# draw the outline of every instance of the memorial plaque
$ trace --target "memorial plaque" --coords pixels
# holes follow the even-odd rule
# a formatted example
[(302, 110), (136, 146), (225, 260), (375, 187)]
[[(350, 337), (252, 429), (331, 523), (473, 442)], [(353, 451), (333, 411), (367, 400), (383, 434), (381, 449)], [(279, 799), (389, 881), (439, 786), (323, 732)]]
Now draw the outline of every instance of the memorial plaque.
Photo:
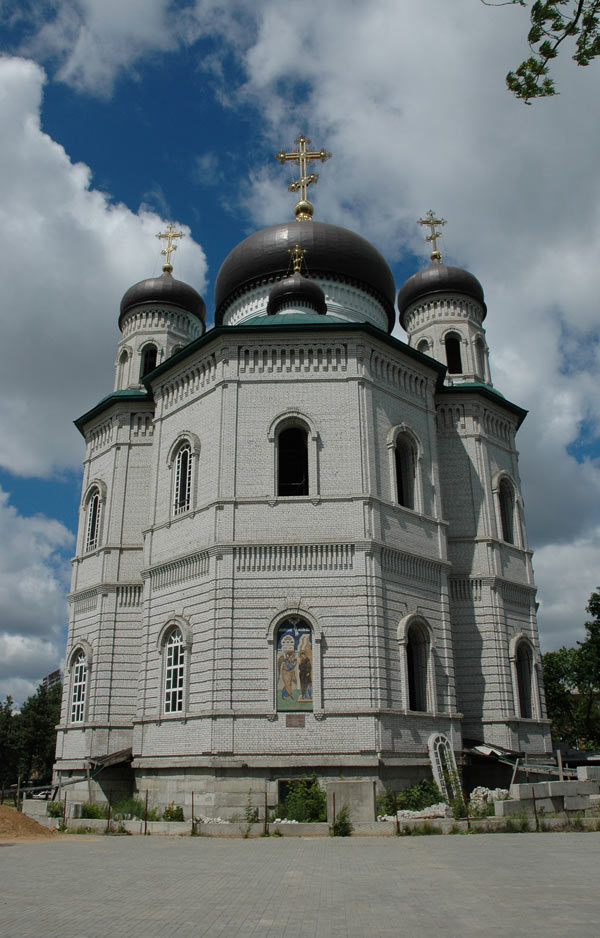
[(305, 715), (301, 713), (296, 713), (292, 714), (286, 714), (286, 727), (305, 727)]

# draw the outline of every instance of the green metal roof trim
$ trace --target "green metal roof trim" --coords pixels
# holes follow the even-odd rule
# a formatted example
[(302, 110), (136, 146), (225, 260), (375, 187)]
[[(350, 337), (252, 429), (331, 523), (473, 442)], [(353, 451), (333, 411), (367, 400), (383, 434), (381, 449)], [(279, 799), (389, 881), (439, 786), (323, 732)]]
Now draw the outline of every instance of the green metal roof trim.
[(523, 421), (529, 412), (508, 400), (499, 392), (487, 385), (477, 382), (449, 386), (444, 386), (438, 389), (438, 394), (456, 394), (475, 393), (487, 398), (503, 408), (515, 414), (518, 418), (518, 422), (517, 426), (520, 427)]
[(90, 410), (73, 422), (83, 436), (83, 427), (91, 420), (115, 404), (122, 402), (129, 402), (152, 401), (152, 395), (147, 391), (132, 389), (113, 392), (105, 397), (96, 405)]
[(213, 338), (228, 336), (263, 334), (271, 333), (282, 334), (288, 333), (295, 334), (308, 331), (312, 333), (343, 332), (365, 332), (383, 343), (424, 364), (437, 373), (437, 388), (443, 387), (443, 380), (446, 373), (446, 366), (367, 322), (360, 323), (343, 321), (330, 322), (313, 322), (309, 324), (295, 323), (271, 323), (257, 325), (249, 323), (232, 326), (220, 326), (214, 327), (162, 363), (141, 380), (150, 393), (154, 381), (169, 371), (171, 367), (180, 363), (200, 349), (209, 344)]

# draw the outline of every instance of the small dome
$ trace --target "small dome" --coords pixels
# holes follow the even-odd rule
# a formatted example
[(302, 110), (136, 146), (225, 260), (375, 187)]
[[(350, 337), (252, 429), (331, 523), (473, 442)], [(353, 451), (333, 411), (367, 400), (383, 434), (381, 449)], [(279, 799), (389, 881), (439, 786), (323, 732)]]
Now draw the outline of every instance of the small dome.
[(464, 269), (443, 264), (439, 262), (432, 262), (429, 266), (411, 276), (403, 285), (398, 292), (397, 303), (401, 324), (404, 328), (404, 314), (410, 305), (422, 297), (440, 293), (456, 293), (468, 296), (475, 300), (482, 305), (485, 319), (486, 309), (483, 289), (476, 277)]
[(321, 287), (314, 281), (308, 279), (300, 273), (294, 273), (293, 275), (278, 282), (271, 290), (267, 307), (267, 314), (273, 315), (285, 309), (304, 307), (324, 315), (327, 311), (324, 292)]
[(120, 308), (119, 327), (127, 311), (136, 306), (150, 303), (169, 304), (185, 310), (200, 319), (204, 326), (206, 319), (206, 309), (204, 301), (196, 290), (184, 282), (174, 279), (169, 271), (164, 271), (160, 277), (146, 279), (135, 284), (128, 289), (121, 300)]
[(321, 222), (293, 220), (263, 229), (251, 235), (233, 249), (222, 264), (215, 282), (215, 325), (221, 325), (229, 305), (246, 292), (262, 284), (278, 281), (286, 277), (290, 267), (289, 249), (297, 245), (306, 250), (307, 266), (311, 276), (348, 283), (363, 289), (379, 301), (387, 313), (390, 332), (394, 324), (394, 312), (393, 307), (395, 288), (392, 272), (381, 253), (364, 238), (347, 229)]

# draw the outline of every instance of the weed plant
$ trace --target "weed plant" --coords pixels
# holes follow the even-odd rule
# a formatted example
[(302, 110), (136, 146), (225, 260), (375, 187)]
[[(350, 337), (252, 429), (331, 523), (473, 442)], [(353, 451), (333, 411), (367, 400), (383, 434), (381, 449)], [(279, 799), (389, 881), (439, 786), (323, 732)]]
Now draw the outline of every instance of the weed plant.
[(351, 835), (354, 828), (351, 821), (349, 807), (346, 803), (338, 812), (330, 829), (330, 835), (333, 836), (345, 837)]

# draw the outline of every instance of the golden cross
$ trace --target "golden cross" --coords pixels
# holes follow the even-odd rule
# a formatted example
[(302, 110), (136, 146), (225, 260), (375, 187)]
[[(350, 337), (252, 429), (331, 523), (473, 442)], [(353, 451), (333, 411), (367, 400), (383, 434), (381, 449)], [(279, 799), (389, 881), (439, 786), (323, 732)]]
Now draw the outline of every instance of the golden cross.
[(167, 239), (167, 247), (161, 250), (161, 255), (166, 256), (166, 262), (163, 266), (163, 272), (171, 272), (173, 269), (171, 262), (171, 254), (177, 249), (177, 245), (173, 245), (173, 239), (177, 238), (181, 238), (185, 236), (183, 232), (175, 232), (172, 223), (169, 223), (167, 231), (163, 233), (159, 233), (155, 236), (159, 239)]
[(294, 192), (300, 191), (300, 199), (296, 206), (295, 213), (297, 219), (304, 220), (312, 218), (312, 205), (307, 199), (307, 186), (318, 181), (318, 174), (308, 172), (308, 163), (317, 160), (323, 162), (330, 158), (332, 154), (323, 149), (319, 151), (309, 149), (311, 144), (311, 139), (302, 135), (294, 141), (299, 149), (288, 153), (282, 150), (273, 157), (283, 164), (288, 161), (298, 162), (300, 175), (299, 179), (289, 183), (288, 190)]
[(435, 218), (433, 211), (429, 210), (425, 218), (418, 220), (419, 225), (428, 226), (431, 228), (431, 234), (426, 237), (426, 241), (431, 242), (433, 246), (433, 250), (430, 256), (431, 260), (441, 261), (441, 255), (437, 245), (437, 239), (441, 237), (442, 233), (435, 230), (435, 226), (438, 225), (444, 226), (447, 220)]
[(287, 249), (289, 253), (290, 253), (294, 269), (294, 274), (301, 272), (301, 267), (303, 259), (307, 252), (307, 250), (300, 247), (297, 243), (294, 248)]

